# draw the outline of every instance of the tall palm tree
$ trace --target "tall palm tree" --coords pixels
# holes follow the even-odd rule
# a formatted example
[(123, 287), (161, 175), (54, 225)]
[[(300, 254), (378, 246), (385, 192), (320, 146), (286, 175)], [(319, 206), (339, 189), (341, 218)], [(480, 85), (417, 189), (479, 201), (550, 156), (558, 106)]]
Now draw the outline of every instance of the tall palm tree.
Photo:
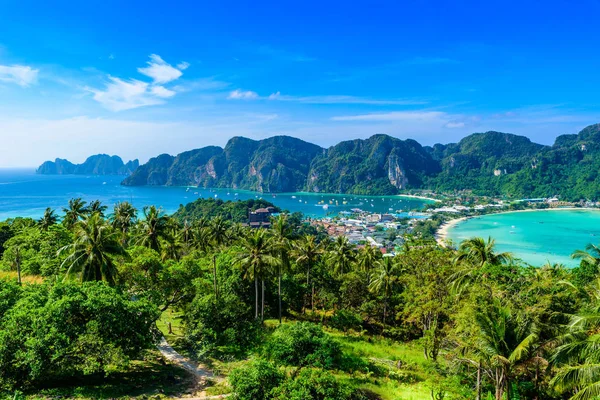
[[(311, 271), (313, 266), (317, 263), (324, 253), (322, 246), (316, 242), (316, 237), (312, 235), (305, 235), (301, 240), (293, 243), (293, 253), (297, 265), (305, 265), (307, 269), (306, 272), (307, 288), (311, 288)], [(314, 284), (313, 282), (311, 293), (311, 307), (314, 311)]]
[(261, 320), (264, 320), (264, 278), (270, 268), (278, 263), (277, 258), (273, 256), (273, 248), (272, 239), (264, 229), (257, 229), (242, 239), (241, 245), (244, 251), (238, 255), (235, 262), (245, 271), (245, 278), (254, 279), (255, 287), (255, 318), (258, 319), (259, 313), (259, 294), (258, 281), (262, 279), (262, 295)]
[(63, 253), (69, 253), (62, 265), (68, 267), (66, 276), (69, 277), (76, 273), (79, 273), (81, 281), (97, 281), (104, 280), (113, 285), (116, 274), (116, 268), (111, 257), (115, 255), (127, 255), (119, 240), (118, 233), (97, 213), (96, 213), (77, 223), (74, 227), (75, 238), (73, 243), (63, 247), (58, 252), (59, 255)]
[(366, 273), (367, 277), (367, 284), (370, 285), (370, 276), (372, 271), (376, 264), (381, 258), (382, 253), (376, 246), (367, 245), (359, 251), (357, 259), (358, 264), (362, 271)]
[[(229, 222), (219, 215), (211, 220), (207, 228), (207, 232), (211, 235), (208, 236), (211, 244), (214, 250), (220, 249), (230, 241), (229, 232)], [(215, 250), (213, 253), (213, 275), (215, 298), (218, 298), (219, 294), (217, 276), (217, 255)]]
[(273, 219), (272, 228), (274, 244), (279, 257), (279, 261), (277, 265), (278, 285), (278, 311), (279, 323), (282, 324), (282, 313), (281, 290), (282, 271), (289, 271), (289, 252), (291, 245), (291, 238), (293, 234), (292, 228), (288, 221), (286, 214), (280, 214), (278, 217)]
[(337, 274), (341, 275), (350, 271), (352, 263), (356, 260), (356, 256), (354, 246), (351, 245), (346, 236), (338, 236), (331, 246), (329, 252), (329, 261), (332, 265), (334, 270)]
[(138, 223), (137, 244), (146, 247), (150, 248), (160, 253), (161, 251), (161, 239), (169, 241), (172, 241), (171, 232), (171, 219), (163, 213), (161, 209), (159, 209), (153, 206), (143, 208), (143, 214), (144, 218)]
[(88, 214), (88, 210), (86, 206), (87, 202), (79, 198), (76, 198), (69, 200), (68, 207), (62, 209), (65, 214), (63, 219), (63, 223), (67, 228), (71, 229), (79, 220), (83, 218)]
[(387, 307), (389, 298), (394, 284), (397, 282), (398, 278), (394, 257), (385, 257), (376, 263), (376, 269), (372, 274), (371, 281), (369, 288), (372, 292), (383, 294), (384, 300), (384, 304), (382, 324), (385, 326), (387, 314)]
[(104, 218), (105, 216), (104, 212), (107, 210), (107, 206), (103, 205), (101, 201), (99, 200), (95, 200), (91, 202), (90, 203), (88, 207), (88, 213), (91, 214), (97, 213), (102, 217)]
[(56, 214), (54, 210), (49, 207), (45, 210), (43, 217), (37, 222), (39, 226), (42, 230), (46, 231), (50, 228), (49, 227), (56, 224), (58, 220), (58, 216)]
[(126, 201), (122, 201), (115, 204), (111, 218), (113, 227), (121, 232), (122, 238), (122, 243), (125, 244), (127, 240), (127, 235), (128, 233), (135, 223), (137, 216), (137, 209), (130, 203)]

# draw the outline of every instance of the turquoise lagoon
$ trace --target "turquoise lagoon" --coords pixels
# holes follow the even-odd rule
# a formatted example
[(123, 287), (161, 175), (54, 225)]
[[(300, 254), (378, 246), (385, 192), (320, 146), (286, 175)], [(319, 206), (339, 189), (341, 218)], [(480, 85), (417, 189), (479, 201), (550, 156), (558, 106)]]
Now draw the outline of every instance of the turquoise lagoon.
[(286, 210), (303, 212), (306, 216), (319, 217), (337, 214), (342, 211), (350, 211), (353, 207), (372, 212), (390, 212), (416, 210), (420, 209), (430, 201), (400, 196), (369, 196), (307, 193), (288, 193), (275, 195), (231, 189), (206, 189), (178, 187), (154, 187), (150, 186), (134, 187), (120, 186), (123, 177), (117, 176), (40, 175), (36, 175), (33, 170), (0, 169), (0, 220), (19, 216), (37, 218), (42, 215), (46, 207), (51, 207), (60, 212), (67, 204), (69, 199), (79, 197), (89, 201), (98, 199), (111, 208), (118, 201), (129, 201), (139, 209), (150, 204), (162, 207), (165, 212), (171, 213), (177, 210), (181, 204), (186, 204), (198, 198), (219, 198), (223, 200), (244, 200), (252, 198), (263, 198)]
[(570, 267), (578, 265), (578, 261), (572, 259), (570, 255), (577, 249), (584, 249), (587, 244), (592, 243), (596, 244), (600, 243), (600, 210), (557, 209), (553, 210), (514, 212), (487, 215), (459, 222), (448, 230), (448, 238), (456, 244), (463, 240), (474, 236), (491, 237), (496, 240), (497, 250), (503, 252), (508, 251), (525, 262), (535, 266), (540, 266), (548, 262), (553, 263), (561, 263)]

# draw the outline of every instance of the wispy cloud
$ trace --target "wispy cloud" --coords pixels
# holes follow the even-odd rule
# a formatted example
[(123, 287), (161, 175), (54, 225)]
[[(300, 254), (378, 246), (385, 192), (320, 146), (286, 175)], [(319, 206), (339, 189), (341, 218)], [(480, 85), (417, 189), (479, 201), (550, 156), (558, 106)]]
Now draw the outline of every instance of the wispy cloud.
[(335, 116), (330, 119), (334, 121), (416, 121), (420, 120), (423, 121), (440, 120), (447, 116), (446, 113), (438, 111), (393, 111), (395, 112), (379, 113), (372, 113), (355, 115), (345, 116)]
[(177, 90), (165, 87), (164, 85), (179, 79), (183, 74), (181, 70), (189, 67), (189, 64), (184, 62), (179, 64), (177, 69), (166, 62), (158, 55), (152, 53), (146, 67), (138, 68), (138, 72), (148, 77), (152, 78), (152, 82), (146, 82), (135, 79), (123, 79), (116, 77), (108, 76), (108, 80), (104, 89), (99, 89), (88, 87), (84, 89), (94, 94), (92, 98), (111, 111), (122, 111), (147, 106), (164, 104), (166, 99), (171, 98), (176, 95)]
[(184, 61), (177, 64), (177, 68), (182, 71), (186, 69), (190, 66), (190, 63)]
[(231, 91), (228, 96), (227, 99), (234, 100), (249, 100), (258, 99), (259, 97), (257, 93), (252, 91), (245, 91), (238, 89)]
[(376, 99), (352, 96), (344, 95), (307, 96), (298, 96), (282, 95), (279, 91), (268, 96), (268, 100), (286, 101), (303, 103), (308, 104), (353, 104), (376, 105), (420, 105), (427, 104), (427, 102), (422, 100), (404, 99)]
[[(176, 80), (182, 76), (181, 70), (174, 67), (164, 61), (159, 55), (151, 54), (150, 57), (150, 61), (147, 62), (148, 66), (143, 68), (138, 68), (138, 72), (153, 79), (154, 83), (163, 84)], [(186, 67), (182, 69), (188, 68), (189, 64), (185, 63), (185, 64), (181, 63)]]
[(38, 69), (34, 69), (29, 66), (17, 65), (8, 66), (4, 65), (0, 65), (0, 81), (17, 84), (22, 87), (27, 87), (37, 82), (39, 71)]

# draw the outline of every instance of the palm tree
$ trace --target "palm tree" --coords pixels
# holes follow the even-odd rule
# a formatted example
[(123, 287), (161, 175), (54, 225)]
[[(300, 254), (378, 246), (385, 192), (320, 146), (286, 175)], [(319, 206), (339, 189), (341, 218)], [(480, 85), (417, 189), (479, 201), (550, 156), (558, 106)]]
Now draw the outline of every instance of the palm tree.
[(282, 323), (281, 285), (282, 274), (282, 270), (285, 271), (289, 270), (289, 258), (290, 242), (293, 232), (285, 214), (281, 214), (273, 220), (272, 228), (274, 243), (274, 245), (279, 256), (279, 261), (277, 270), (278, 278), (278, 309), (279, 323)]
[(97, 281), (104, 280), (113, 285), (116, 274), (116, 267), (113, 262), (111, 256), (116, 255), (127, 255), (118, 238), (118, 232), (114, 231), (110, 225), (97, 213), (96, 213), (77, 223), (74, 227), (75, 239), (73, 243), (63, 247), (58, 252), (59, 255), (65, 252), (69, 253), (62, 265), (68, 267), (66, 276), (69, 277), (76, 273), (80, 273), (80, 281)]
[(130, 203), (126, 201), (122, 201), (115, 204), (111, 218), (113, 227), (121, 232), (122, 236), (122, 243), (125, 244), (126, 243), (127, 235), (129, 231), (134, 224), (137, 217), (137, 209)]
[[(209, 234), (210, 242), (215, 250), (223, 247), (230, 240), (229, 235), (229, 222), (220, 216), (218, 216), (210, 221), (207, 231)], [(213, 276), (215, 297), (217, 300), (219, 292), (218, 290), (217, 273), (216, 250), (213, 254)]]
[(376, 263), (376, 269), (372, 274), (371, 282), (369, 286), (370, 290), (376, 293), (383, 293), (384, 299), (384, 304), (382, 324), (385, 326), (388, 300), (393, 286), (397, 281), (398, 277), (396, 273), (396, 267), (393, 257), (385, 257)]
[(498, 253), (495, 252), (495, 241), (490, 237), (487, 241), (480, 237), (473, 237), (462, 242), (459, 247), (458, 254), (455, 258), (454, 263), (463, 267), (449, 277), (452, 288), (460, 294), (467, 285), (478, 278), (482, 269), (488, 266), (495, 266), (512, 263), (513, 259), (512, 254), (508, 252)]
[(49, 227), (56, 224), (58, 220), (58, 216), (56, 214), (54, 210), (49, 207), (45, 210), (43, 217), (37, 222), (39, 226), (42, 230), (46, 231), (50, 228)]
[(241, 244), (243, 248), (243, 252), (239, 254), (235, 262), (244, 270), (246, 278), (254, 279), (255, 287), (255, 318), (258, 319), (259, 301), (259, 297), (258, 280), (262, 279), (262, 295), (261, 320), (264, 320), (264, 279), (267, 272), (270, 267), (277, 264), (278, 260), (273, 255), (273, 247), (272, 240), (264, 229), (257, 229), (242, 239)]
[[(296, 259), (296, 265), (306, 265), (307, 269), (306, 274), (307, 284), (307, 288), (310, 288), (311, 284), (311, 272), (312, 266), (316, 264), (324, 253), (322, 246), (316, 242), (315, 236), (311, 235), (305, 235), (300, 241), (294, 242), (293, 254)], [(311, 307), (314, 311), (314, 284), (313, 282), (311, 293)]]
[(88, 210), (86, 206), (87, 203), (80, 198), (70, 199), (68, 204), (68, 208), (62, 208), (65, 215), (63, 219), (63, 223), (67, 228), (71, 229), (79, 220), (83, 218), (88, 214)]
[(585, 248), (585, 250), (577, 250), (570, 256), (574, 259), (579, 259), (581, 263), (593, 267), (595, 267), (598, 272), (600, 272), (600, 246), (589, 243)]
[(354, 248), (345, 236), (338, 236), (333, 243), (329, 252), (329, 260), (333, 267), (335, 272), (340, 275), (350, 271), (351, 263), (355, 261), (356, 257)]
[(108, 206), (103, 205), (100, 200), (95, 200), (91, 202), (90, 203), (88, 207), (88, 213), (91, 214), (98, 213), (101, 217), (105, 218), (104, 212), (106, 211), (107, 207)]
[(592, 299), (594, 306), (578, 315), (572, 316), (565, 334), (558, 337), (557, 342), (558, 346), (551, 360), (560, 368), (556, 376), (549, 383), (560, 392), (575, 392), (570, 400), (586, 400), (597, 399), (600, 395), (600, 351), (599, 347), (600, 335), (600, 278), (598, 278), (588, 286), (589, 295)]
[(381, 251), (374, 246), (367, 245), (359, 251), (358, 256), (358, 264), (362, 271), (366, 273), (367, 277), (367, 285), (371, 284), (370, 283), (370, 276), (372, 271), (375, 266), (376, 262), (381, 258)]
[(172, 239), (170, 234), (171, 230), (171, 219), (163, 213), (161, 209), (159, 209), (154, 206), (144, 207), (143, 212), (144, 217), (142, 221), (140, 221), (138, 228), (138, 233), (137, 244), (146, 247), (150, 248), (160, 253), (161, 251), (161, 239), (171, 241)]

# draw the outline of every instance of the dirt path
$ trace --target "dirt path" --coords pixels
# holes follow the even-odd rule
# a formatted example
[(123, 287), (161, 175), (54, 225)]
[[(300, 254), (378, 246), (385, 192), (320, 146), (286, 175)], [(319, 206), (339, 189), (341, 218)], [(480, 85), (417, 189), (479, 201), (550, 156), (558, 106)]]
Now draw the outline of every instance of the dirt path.
[(163, 337), (158, 345), (158, 349), (165, 358), (170, 361), (180, 366), (191, 373), (195, 376), (202, 381), (208, 378), (214, 379), (218, 379), (218, 377), (215, 377), (212, 371), (211, 371), (203, 365), (197, 365), (185, 357), (181, 355), (170, 346), (164, 337)]

